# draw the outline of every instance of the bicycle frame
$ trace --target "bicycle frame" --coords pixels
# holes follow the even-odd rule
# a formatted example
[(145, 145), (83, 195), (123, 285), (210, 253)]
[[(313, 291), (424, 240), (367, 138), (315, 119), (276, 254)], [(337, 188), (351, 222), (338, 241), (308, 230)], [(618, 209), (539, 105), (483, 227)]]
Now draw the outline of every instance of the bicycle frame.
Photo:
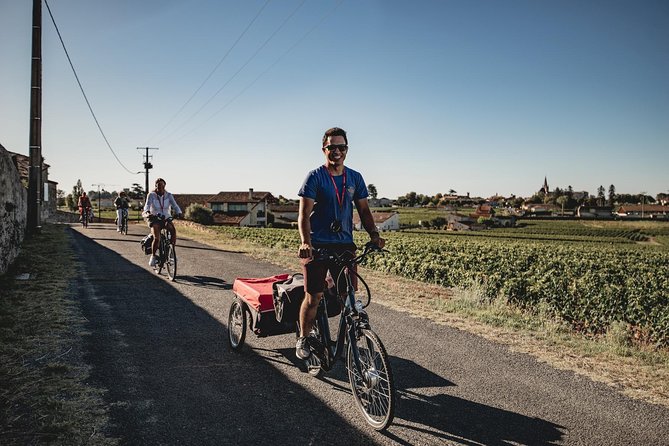
[[(346, 339), (353, 347), (354, 362), (357, 372), (361, 374), (359, 354), (355, 341), (359, 330), (370, 327), (366, 312), (361, 308), (356, 307), (355, 290), (352, 282), (350, 266), (354, 263), (356, 258), (346, 262), (340, 274), (344, 274), (346, 286), (346, 295), (343, 309), (340, 316), (336, 342), (332, 341), (325, 300), (325, 296), (320, 300), (317, 316), (318, 323), (321, 328), (319, 343), (316, 347), (317, 355), (325, 370), (330, 370), (336, 361), (341, 358), (346, 348)], [(330, 261), (334, 261), (334, 256), (330, 256)]]

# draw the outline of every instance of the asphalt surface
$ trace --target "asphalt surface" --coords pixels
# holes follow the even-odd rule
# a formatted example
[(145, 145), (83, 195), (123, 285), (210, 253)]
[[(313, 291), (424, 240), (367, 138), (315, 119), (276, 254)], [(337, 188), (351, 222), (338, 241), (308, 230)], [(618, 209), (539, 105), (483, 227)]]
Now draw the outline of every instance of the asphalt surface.
[[(235, 277), (264, 277), (288, 271), (237, 252), (224, 251), (181, 238), (177, 244), (178, 274), (176, 283), (152, 272), (138, 242), (147, 232), (145, 225), (131, 225), (129, 235), (118, 234), (112, 224), (93, 224), (86, 229), (73, 225), (70, 233), (75, 251), (82, 261), (75, 294), (87, 319), (86, 359), (92, 367), (91, 384), (106, 390), (112, 421), (109, 433), (128, 445), (148, 444), (221, 445), (237, 444), (318, 445), (378, 444), (383, 445), (669, 445), (669, 409), (625, 397), (608, 387), (566, 371), (558, 370), (485, 339), (373, 304), (368, 308), (372, 326), (382, 339), (389, 354), (399, 396), (394, 423), (381, 434), (368, 427), (353, 402), (343, 361), (321, 378), (310, 377), (294, 353), (294, 334), (260, 338), (247, 331), (246, 345), (240, 353), (232, 351), (227, 344), (227, 315), (234, 294), (231, 289)], [(381, 296), (384, 290), (371, 290)]]

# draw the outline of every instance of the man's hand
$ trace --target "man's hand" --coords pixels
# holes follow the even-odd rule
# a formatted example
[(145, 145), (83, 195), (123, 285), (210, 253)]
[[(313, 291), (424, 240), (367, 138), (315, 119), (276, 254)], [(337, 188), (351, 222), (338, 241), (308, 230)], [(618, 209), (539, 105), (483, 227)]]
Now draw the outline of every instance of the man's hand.
[(383, 248), (385, 245), (385, 239), (381, 238), (378, 232), (372, 232), (370, 235), (370, 239), (371, 243), (375, 244), (378, 248)]
[(300, 245), (298, 252), (298, 257), (304, 259), (311, 258), (313, 254), (312, 253), (312, 247), (309, 243), (304, 243)]

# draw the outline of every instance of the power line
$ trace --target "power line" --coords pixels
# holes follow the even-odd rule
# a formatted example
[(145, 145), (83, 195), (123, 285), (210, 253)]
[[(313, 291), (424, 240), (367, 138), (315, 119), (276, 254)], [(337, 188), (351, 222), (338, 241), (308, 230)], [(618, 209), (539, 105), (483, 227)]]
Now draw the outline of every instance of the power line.
[(233, 44), (224, 55), (218, 63), (200, 85), (192, 94), (190, 97), (178, 110), (162, 128), (152, 136), (149, 140), (153, 140), (158, 135), (164, 131), (184, 109), (192, 100), (218, 69), (232, 51), (255, 22), (270, 2), (272, 0), (267, 0), (258, 11), (253, 19), (249, 23)]
[(106, 136), (103, 131), (84, 90), (73, 64), (66, 47), (47, 0), (44, 0), (48, 11), (55, 28), (60, 41), (79, 87), (98, 129), (112, 154), (120, 165), (130, 174), (139, 174), (142, 172), (131, 172), (120, 160), (112, 148)]
[(196, 116), (241, 72), (258, 54), (275, 36), (288, 22), (304, 4), (307, 0), (303, 0), (291, 13), (257, 49), (251, 56), (209, 99), (195, 112), (184, 122), (163, 138), (160, 142), (161, 143), (166, 139), (192, 120)]
[(344, 0), (340, 0), (331, 10), (325, 13), (315, 25), (304, 34), (290, 47), (270, 65), (267, 69), (262, 72), (242, 90), (208, 118), (192, 129), (175, 140), (173, 142), (177, 142), (200, 128), (229, 106), (255, 84), (260, 78), (266, 74), (313, 32), (328, 18), (337, 10)]

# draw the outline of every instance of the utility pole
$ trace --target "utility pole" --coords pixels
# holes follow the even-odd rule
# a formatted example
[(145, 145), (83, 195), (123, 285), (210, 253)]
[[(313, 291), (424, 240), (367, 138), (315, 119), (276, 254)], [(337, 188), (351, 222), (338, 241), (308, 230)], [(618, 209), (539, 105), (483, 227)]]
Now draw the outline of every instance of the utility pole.
[(148, 195), (149, 191), (149, 170), (153, 168), (153, 164), (149, 161), (152, 156), (149, 156), (149, 150), (159, 150), (158, 148), (146, 147), (137, 147), (137, 150), (145, 150), (146, 153), (144, 158), (145, 178), (145, 194)]
[(97, 186), (98, 190), (97, 200), (98, 216), (98, 222), (101, 222), (101, 192), (105, 190), (105, 186), (119, 186), (117, 185), (113, 185), (101, 183), (97, 184), (93, 184), (90, 186)]
[(27, 229), (29, 233), (39, 232), (41, 225), (42, 178), (41, 128), (41, 96), (42, 73), (41, 50), (41, 31), (42, 13), (41, 0), (33, 0), (32, 41), (31, 86), (29, 153), (29, 171), (27, 217)]

